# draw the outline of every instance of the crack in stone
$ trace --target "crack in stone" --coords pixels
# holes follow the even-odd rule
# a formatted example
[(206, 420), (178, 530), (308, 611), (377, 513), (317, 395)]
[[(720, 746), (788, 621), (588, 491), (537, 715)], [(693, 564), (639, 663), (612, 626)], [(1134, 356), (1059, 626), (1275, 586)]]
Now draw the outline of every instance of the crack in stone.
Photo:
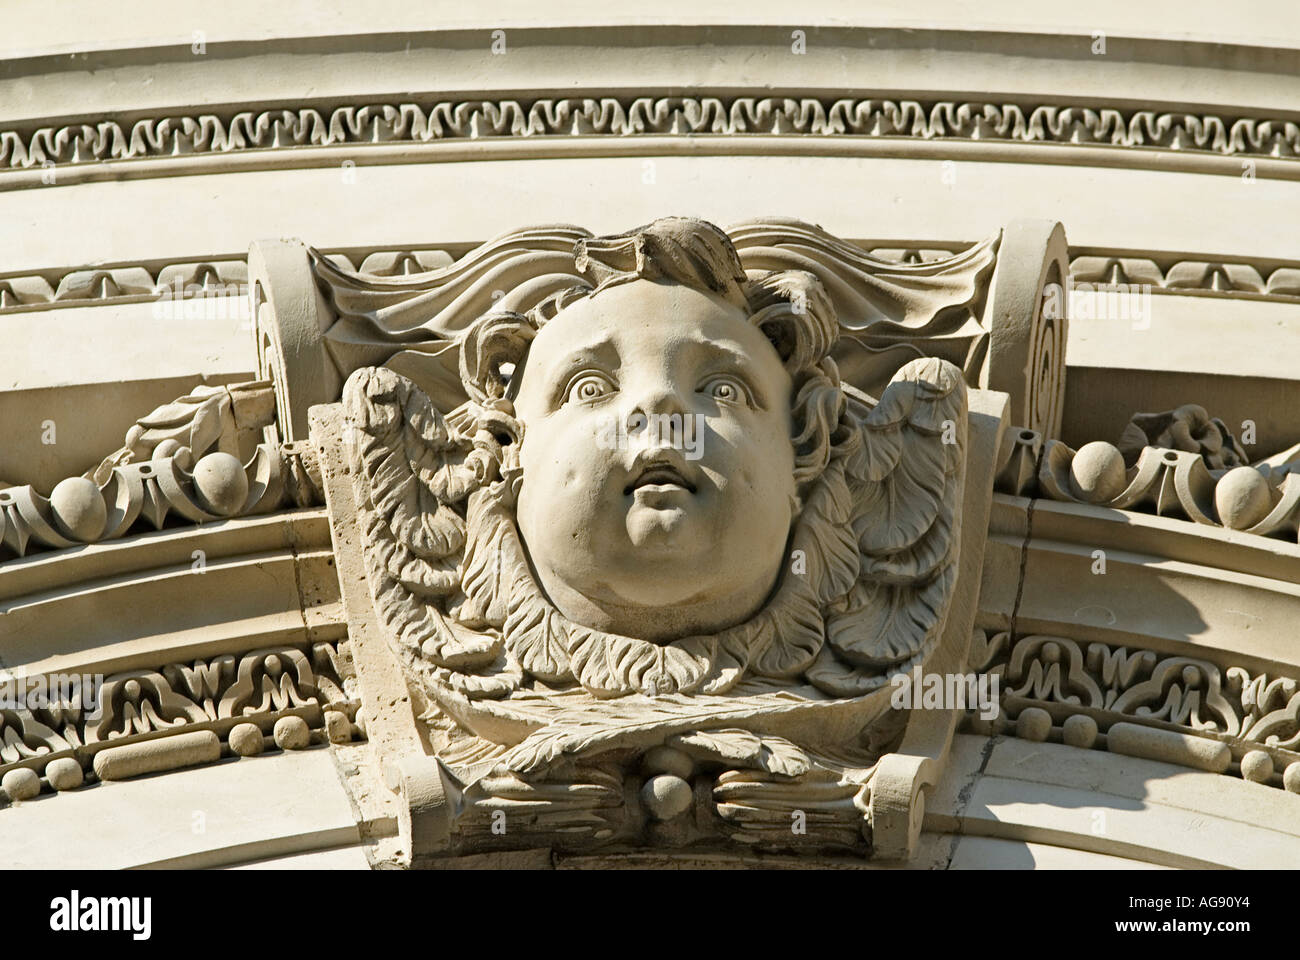
[(298, 610), (304, 630), (304, 642), (310, 643), (312, 637), (305, 610), (307, 604), (300, 566), (301, 560), (298, 548), (298, 532), (295, 518), (291, 517), (288, 522), (287, 546), (291, 554), (291, 563), (298, 600)]
[(1004, 738), (994, 735), (989, 737), (982, 747), (982, 752), (979, 766), (962, 786), (958, 793), (955, 815), (957, 823), (943, 869), (950, 869), (959, 845), (965, 835), (961, 832), (966, 809), (970, 802), (977, 784), (984, 774), (994, 748)]
[[(976, 785), (983, 775), (995, 747), (1003, 738), (995, 734), (989, 736), (982, 748), (981, 760), (978, 767), (958, 792), (956, 813), (957, 827), (953, 835), (944, 868), (950, 869), (961, 840), (965, 836), (962, 832), (962, 820)], [(1017, 625), (1027, 573), (1027, 565), (1029, 546), (1032, 536), (1034, 507), (1037, 497), (1029, 496), (1026, 511), (1026, 529), (1021, 545), (1017, 587), (1009, 622), (1008, 648), (1013, 647), (1017, 639)], [(1043, 455), (1046, 447), (1045, 442), (1040, 448), (1035, 459), (1034, 476), (1039, 475)]]
[[(1034, 511), (1037, 498), (1030, 495), (1026, 511), (1026, 529), (1021, 546), (1017, 588), (1009, 621), (1008, 650), (1017, 642), (1017, 625), (1027, 573), (1028, 552), (1032, 534)], [(1035, 460), (1034, 475), (1038, 476), (1041, 469), (1041, 463), (1046, 447), (1045, 442), (1040, 448)]]

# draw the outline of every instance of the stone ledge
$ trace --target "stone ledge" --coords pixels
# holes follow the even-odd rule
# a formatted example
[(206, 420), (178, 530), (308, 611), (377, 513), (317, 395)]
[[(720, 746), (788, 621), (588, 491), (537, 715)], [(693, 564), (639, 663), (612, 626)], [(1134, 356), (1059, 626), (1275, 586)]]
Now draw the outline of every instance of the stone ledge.
[(107, 783), (55, 797), (47, 795), (0, 811), (0, 859), (8, 869), (58, 868), (113, 869), (148, 867), (216, 867), (359, 844), (360, 838), (347, 797), (338, 780), (328, 749), (316, 749), (234, 761), (128, 781)]
[[(1169, 764), (1058, 745), (960, 734), (955, 737), (949, 775), (938, 785), (927, 808), (926, 829), (1047, 844), (1174, 867), (1290, 867), (1300, 856), (1300, 833), (1297, 829), (1300, 796)], [(1206, 835), (1216, 836), (1215, 844), (1204, 843)], [(1093, 832), (1098, 821), (1106, 826), (1102, 832)], [(1092, 817), (1099, 810), (1105, 819)]]

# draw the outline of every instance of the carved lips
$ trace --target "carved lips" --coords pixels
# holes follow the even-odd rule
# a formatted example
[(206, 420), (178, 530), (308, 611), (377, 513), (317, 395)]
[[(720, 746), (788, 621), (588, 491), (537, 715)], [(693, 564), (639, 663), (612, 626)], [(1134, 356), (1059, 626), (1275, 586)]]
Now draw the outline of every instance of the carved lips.
[(681, 457), (663, 452), (640, 458), (635, 465), (631, 480), (624, 489), (624, 495), (634, 495), (640, 501), (652, 506), (654, 501), (670, 495), (684, 493), (695, 495), (697, 486), (686, 477), (685, 465), (678, 462)]

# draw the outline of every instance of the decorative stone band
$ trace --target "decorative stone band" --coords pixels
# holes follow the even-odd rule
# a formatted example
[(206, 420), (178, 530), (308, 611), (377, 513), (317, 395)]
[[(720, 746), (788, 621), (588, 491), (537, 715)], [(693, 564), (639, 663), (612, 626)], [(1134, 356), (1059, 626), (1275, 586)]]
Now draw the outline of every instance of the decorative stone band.
[[(0, 311), (17, 311), (112, 302), (142, 302), (165, 297), (190, 301), (226, 294), (243, 294), (248, 280), (247, 259), (242, 255), (225, 255), (209, 260), (162, 265), (142, 264), (61, 273), (56, 269), (34, 274), (0, 277)], [(1266, 298), (1300, 298), (1300, 263), (1272, 267), (1207, 259), (1167, 261), (1110, 254), (1089, 248), (1087, 254), (1071, 257), (1071, 281), (1092, 285), (1104, 292), (1110, 284), (1149, 285), (1153, 293), (1164, 293)], [(403, 276), (449, 266), (462, 250), (427, 249), (383, 250), (360, 255), (328, 254), (326, 258), (343, 268), (381, 276)], [(877, 259), (916, 263), (945, 259), (967, 247), (969, 243), (936, 241), (913, 247), (887, 246), (888, 241), (863, 241), (863, 250)], [(189, 315), (183, 308), (173, 308), (172, 315), (179, 319)]]
[(1244, 294), (1261, 297), (1300, 298), (1300, 264), (1268, 268), (1244, 263), (1228, 263), (1212, 260), (1176, 260), (1163, 267), (1153, 259), (1113, 255), (1103, 251), (1090, 251), (1087, 255), (1071, 256), (1071, 279), (1077, 284), (1088, 284), (1101, 291), (1122, 284), (1128, 286), (1149, 286), (1153, 292), (1211, 294), (1239, 297)]
[(170, 264), (159, 267), (141, 264), (89, 270), (79, 269), (61, 274), (58, 270), (29, 275), (0, 278), (0, 309), (29, 309), (44, 305), (57, 306), (114, 301), (140, 301), (182, 297), (190, 299), (227, 293), (246, 294), (247, 272), (247, 256), (233, 256), (207, 261)]
[(1118, 447), (1103, 441), (1089, 442), (1077, 451), (1058, 440), (1045, 441), (1036, 430), (1012, 429), (1002, 454), (1002, 465), (995, 480), (995, 489), (1002, 493), (1151, 513), (1259, 535), (1296, 540), (1300, 526), (1300, 475), (1267, 465), (1235, 467), (1229, 470), (1209, 470), (1199, 453), (1146, 446), (1133, 466), (1127, 468)]
[(322, 742), (345, 743), (366, 737), (364, 715), (358, 718), (359, 697), (348, 642), (318, 643), (308, 649), (282, 645), (182, 664), (132, 670), (105, 677), (93, 714), (77, 704), (0, 710), (0, 799), (26, 800), (47, 787), (60, 792), (80, 786), (88, 780), (115, 780), (215, 761), (224, 756), (252, 756), (268, 748), (301, 749)]
[(1300, 124), (1292, 120), (1066, 105), (1019, 106), (1006, 103), (833, 98), (707, 97), (583, 97), (353, 105), (325, 111), (308, 108), (165, 116), (134, 121), (94, 119), (31, 131), (0, 130), (0, 168), (27, 168), (63, 164), (325, 146), (512, 138), (714, 134), (939, 139), (1074, 144), (1278, 158), (1300, 157)]
[(970, 712), (964, 722), (971, 733), (1011, 734), (1033, 741), (1050, 741), (1083, 748), (1105, 748), (1113, 752), (1179, 764), (1217, 773), (1239, 773), (1244, 779), (1300, 793), (1300, 684), (1295, 677), (1272, 676), (1235, 666), (1223, 670), (1206, 660), (1096, 643), (1083, 644), (1062, 637), (1031, 635), (1011, 641), (1010, 634), (976, 632), (971, 657), (972, 669), (1001, 676), (1002, 716), (989, 722)]
[(0, 561), (41, 548), (64, 548), (122, 537), (147, 526), (160, 530), (171, 514), (198, 523), (272, 512), (280, 508), (313, 506), (323, 504), (317, 461), (309, 445), (301, 443), (260, 444), (247, 465), (228, 453), (207, 454), (186, 470), (187, 450), (157, 459), (113, 467), (107, 481), (100, 485), (82, 476), (60, 480), (47, 499), (29, 485), (0, 489)]

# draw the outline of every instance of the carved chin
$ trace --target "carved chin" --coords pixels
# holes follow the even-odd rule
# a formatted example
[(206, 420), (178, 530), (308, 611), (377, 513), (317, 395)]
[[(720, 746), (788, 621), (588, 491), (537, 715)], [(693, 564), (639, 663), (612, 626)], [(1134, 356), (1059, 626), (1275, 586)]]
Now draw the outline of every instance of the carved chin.
[(688, 545), (682, 541), (689, 540), (689, 514), (683, 506), (673, 505), (651, 506), (635, 502), (627, 514), (626, 529), (632, 546), (654, 552), (655, 548), (677, 550)]

